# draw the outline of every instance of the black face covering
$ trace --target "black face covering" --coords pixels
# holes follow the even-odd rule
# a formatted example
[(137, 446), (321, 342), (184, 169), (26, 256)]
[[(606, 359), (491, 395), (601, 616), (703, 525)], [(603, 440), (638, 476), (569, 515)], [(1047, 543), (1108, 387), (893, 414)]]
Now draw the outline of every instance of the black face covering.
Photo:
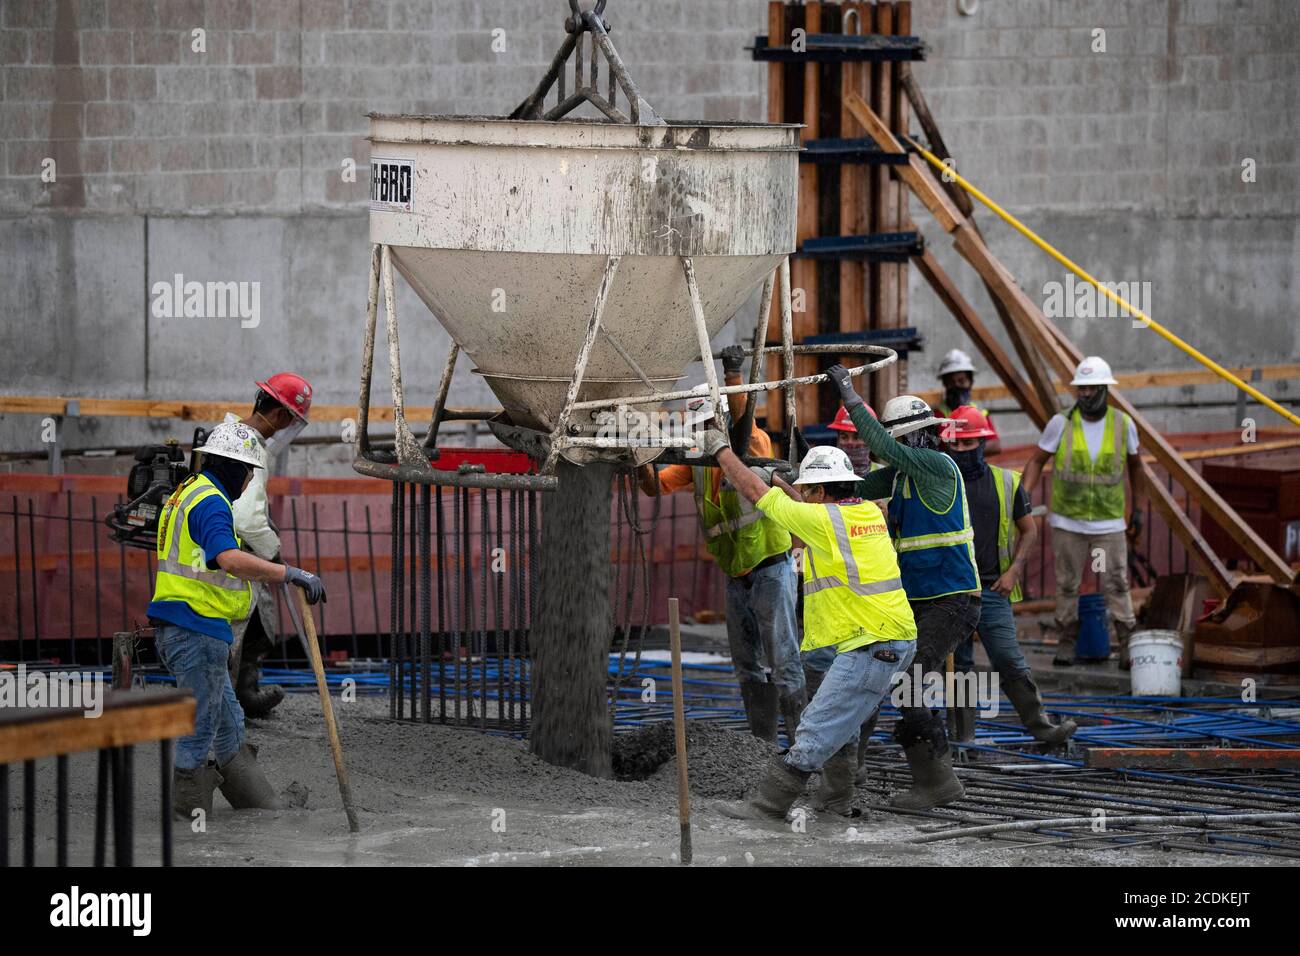
[(937, 450), (939, 446), (939, 439), (934, 425), (908, 433), (903, 436), (903, 443), (909, 447), (922, 449)]
[(981, 440), (976, 448), (964, 451), (948, 451), (949, 456), (956, 462), (963, 477), (970, 480), (977, 479), (982, 476), (986, 468), (986, 464), (984, 460), (984, 451), (985, 441)]
[(1099, 386), (1090, 398), (1086, 399), (1081, 397), (1077, 401), (1078, 406), (1084, 416), (1092, 420), (1099, 418), (1104, 414), (1107, 406), (1108, 386)]
[(966, 388), (949, 387), (945, 389), (944, 398), (944, 402), (949, 409), (955, 409), (964, 405), (969, 405), (971, 397), (971, 388)]
[(228, 494), (232, 502), (238, 499), (242, 493), (245, 480), (252, 470), (252, 466), (226, 457), (204, 455), (202, 471), (217, 479), (221, 486)]

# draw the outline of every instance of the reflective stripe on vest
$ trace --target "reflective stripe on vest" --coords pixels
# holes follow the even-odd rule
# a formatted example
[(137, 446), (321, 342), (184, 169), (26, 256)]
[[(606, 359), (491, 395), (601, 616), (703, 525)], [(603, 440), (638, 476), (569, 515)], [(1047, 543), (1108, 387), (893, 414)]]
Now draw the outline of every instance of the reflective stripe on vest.
[(694, 467), (692, 473), (696, 506), (707, 549), (721, 570), (731, 577), (743, 576), (767, 558), (790, 551), (791, 543), (789, 533), (765, 518), (763, 514), (733, 488), (721, 486), (722, 474), (720, 468)]
[[(203, 500), (215, 495), (230, 509), (230, 502), (214, 482), (199, 474), (186, 480), (164, 506), (159, 528), (156, 555), (158, 562), (153, 601), (183, 601), (199, 616), (229, 621), (244, 618), (251, 608), (252, 593), (250, 584), (221, 570), (213, 571), (206, 568), (206, 557), (188, 533), (189, 510)], [(199, 566), (182, 558), (182, 544), (190, 542), (190, 558), (197, 557)]]
[(964, 481), (956, 464), (950, 457), (942, 457), (952, 472), (955, 484), (953, 500), (944, 512), (935, 511), (919, 494), (912, 495), (912, 478), (897, 471), (888, 510), (903, 580), (910, 600), (934, 599), (949, 594), (975, 592), (981, 590), (974, 548), (974, 534), (966, 498)]
[(831, 522), (840, 556), (847, 569), (847, 581), (833, 575), (817, 576), (810, 549), (805, 549), (805, 558), (809, 563), (811, 576), (802, 583), (802, 591), (805, 596), (830, 588), (844, 587), (860, 596), (871, 596), (902, 589), (901, 577), (871, 582), (863, 582), (839, 506), (827, 505), (828, 516)]
[[(1013, 516), (1017, 490), (1021, 476), (1019, 472), (990, 465), (999, 502), (998, 551), (999, 571), (1003, 573), (1011, 566), (1016, 538), (1018, 533)], [(1014, 603), (1021, 601), (1023, 596), (1021, 586), (1019, 581), (1008, 597)]]
[[(800, 506), (808, 508), (825, 507), (831, 542), (819, 545), (818, 558), (810, 545), (805, 547), (802, 585), (804, 636), (801, 648), (806, 651), (831, 645), (843, 652), (881, 640), (910, 640), (916, 637), (915, 621), (898, 570), (898, 563), (879, 508), (871, 502), (846, 505)], [(850, 529), (861, 533), (850, 536)]]
[(1067, 418), (1054, 460), (1052, 480), (1052, 510), (1057, 514), (1079, 520), (1123, 519), (1125, 496), (1123, 483), (1127, 457), (1128, 415), (1108, 407), (1105, 416), (1101, 446), (1095, 459), (1091, 457), (1083, 430), (1083, 420), (1077, 406)]

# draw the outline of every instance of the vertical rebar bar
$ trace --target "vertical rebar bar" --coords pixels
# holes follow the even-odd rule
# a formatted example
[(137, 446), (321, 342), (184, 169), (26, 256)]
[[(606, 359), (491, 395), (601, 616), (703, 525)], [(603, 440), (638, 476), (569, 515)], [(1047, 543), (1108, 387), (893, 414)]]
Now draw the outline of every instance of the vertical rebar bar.
[(161, 805), (160, 809), (161, 823), (161, 866), (170, 868), (173, 864), (172, 825), (172, 740), (163, 738), (159, 743)]
[(100, 869), (105, 865), (106, 853), (107, 814), (109, 795), (108, 791), (109, 781), (109, 766), (108, 749), (101, 748), (98, 753), (93, 866)]
[[(317, 502), (313, 499), (311, 503), (312, 528), (315, 554), (315, 573), (321, 577), (323, 571), (321, 550), (320, 531)], [(326, 612), (327, 602), (323, 601), (316, 605), (319, 614), (320, 624), (318, 631), (322, 657), (328, 661), (329, 650), (328, 645), (329, 637), (326, 619)]]
[(12, 502), (14, 557), (16, 623), (18, 643), (18, 661), (23, 663), (26, 659), (23, 626), (22, 607), (24, 600), (22, 589), (21, 556), (19, 511), (17, 495), (13, 495)]
[[(102, 615), (101, 589), (100, 585), (101, 579), (99, 548), (99, 535), (97, 529), (91, 528), (91, 534), (95, 585), (94, 592), (96, 649), (97, 653), (97, 664), (102, 667), (105, 663), (103, 654), (104, 638)], [(91, 515), (95, 516), (99, 515), (96, 497), (91, 496)]]
[(355, 591), (353, 583), (349, 538), (349, 531), (348, 505), (347, 498), (342, 499), (342, 538), (345, 568), (346, 584), (348, 595), (350, 628), (351, 632), (351, 655), (354, 660), (359, 657), (357, 627), (355, 605)]
[(67, 531), (68, 587), (68, 600), (69, 666), (75, 667), (77, 660), (76, 654), (75, 613), (76, 602), (75, 595), (75, 564), (72, 491), (69, 489), (65, 491)]
[(422, 676), (420, 701), (422, 720), (427, 723), (431, 720), (430, 706), (431, 686), (431, 648), (432, 642), (431, 627), (432, 577), (430, 561), (430, 527), (431, 487), (425, 483), (421, 487), (420, 532), (420, 647)]
[(65, 868), (68, 864), (68, 755), (61, 754), (56, 757), (56, 866)]
[(39, 661), (42, 657), (40, 609), (39, 608), (36, 560), (37, 553), (35, 542), (34, 525), (35, 517), (32, 498), (28, 498), (29, 538), (29, 547), (31, 558), (30, 564), (34, 637), (34, 659)]
[(480, 729), (486, 730), (488, 693), (487, 688), (488, 670), (487, 629), (488, 596), (491, 589), (491, 581), (489, 535), (489, 500), (485, 491), (480, 489), (478, 496), (480, 517), (479, 528), (479, 543), (482, 573), (480, 588), (480, 611), (479, 626), (477, 630), (479, 647)]
[(439, 709), (439, 722), (446, 724), (446, 668), (447, 648), (446, 569), (447, 561), (445, 527), (443, 512), (443, 495), (440, 487), (436, 499), (437, 503), (435, 520), (436, 538), (436, 546), (434, 553), (437, 594), (437, 623), (438, 641), (437, 645)]
[(455, 550), (455, 562), (449, 571), (451, 587), (451, 602), (449, 608), (449, 626), (452, 638), (453, 694), (453, 722), (459, 726), (461, 722), (460, 646), (463, 620), (461, 597), (462, 580), (461, 576), (462, 546), (460, 508), (460, 489), (452, 488), (452, 539)]
[[(126, 549), (124, 543), (119, 543), (119, 571), (120, 605), (122, 618), (121, 623), (121, 631), (129, 630), (127, 591), (127, 558)], [(123, 499), (119, 495), (116, 500), (119, 505), (123, 503)]]
[(0, 764), (0, 868), (9, 868), (9, 764)]
[(493, 652), (496, 662), (497, 686), (497, 726), (504, 729), (506, 725), (504, 708), (506, 695), (504, 674), (503, 631), (502, 622), (505, 597), (505, 578), (514, 559), (505, 552), (503, 537), (503, 492), (499, 487), (495, 492), (495, 526), (493, 539), (494, 543), (494, 562), (499, 559), (505, 562), (498, 571), (494, 566), (495, 594), (495, 604), (493, 622)]
[(418, 700), (419, 688), (418, 637), (420, 624), (418, 616), (419, 602), (419, 543), (418, 538), (420, 522), (417, 484), (411, 483), (409, 489), (407, 539), (409, 543), (409, 628), (405, 642), (405, 657), (409, 660), (408, 667), (410, 674), (410, 716), (412, 720), (419, 720)]
[(23, 858), (25, 867), (33, 867), (35, 860), (36, 764), (36, 760), (25, 760), (24, 764), (23, 787), (24, 792), (23, 821)]
[(376, 656), (382, 656), (381, 633), (381, 627), (379, 615), (377, 577), (373, 538), (373, 533), (370, 506), (365, 505), (366, 538), (373, 611), (375, 647)]
[(397, 718), (401, 695), (397, 655), (397, 647), (400, 611), (400, 587), (403, 576), (401, 566), (400, 515), (402, 499), (402, 484), (395, 482), (392, 489), (390, 540), (391, 550), (390, 575), (390, 618), (388, 655), (390, 679), (390, 718)]

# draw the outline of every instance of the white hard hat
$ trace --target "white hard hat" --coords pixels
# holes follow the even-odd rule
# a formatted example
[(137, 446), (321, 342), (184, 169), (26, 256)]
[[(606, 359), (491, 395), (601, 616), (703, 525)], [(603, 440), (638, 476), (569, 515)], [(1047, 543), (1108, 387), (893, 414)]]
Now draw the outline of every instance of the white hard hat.
[(204, 456), (215, 456), (228, 458), (251, 465), (256, 468), (265, 468), (265, 455), (259, 436), (253, 428), (241, 422), (219, 424), (213, 429), (200, 449)]
[(939, 367), (937, 375), (940, 379), (949, 374), (957, 372), (968, 372), (974, 374), (976, 370), (970, 355), (959, 349), (951, 349), (944, 357)]
[(902, 395), (889, 400), (885, 406), (879, 422), (888, 431), (891, 436), (896, 438), (932, 425), (951, 423), (951, 419), (936, 417), (927, 403), (918, 397), (910, 395)]
[(1087, 356), (1077, 366), (1074, 377), (1070, 384), (1074, 386), (1085, 385), (1117, 385), (1118, 383), (1114, 378), (1109, 364), (1103, 359), (1097, 356)]
[(850, 460), (845, 452), (835, 446), (821, 445), (811, 449), (801, 463), (799, 476), (794, 483), (795, 485), (816, 484), (852, 481), (860, 480), (859, 476), (853, 472)]

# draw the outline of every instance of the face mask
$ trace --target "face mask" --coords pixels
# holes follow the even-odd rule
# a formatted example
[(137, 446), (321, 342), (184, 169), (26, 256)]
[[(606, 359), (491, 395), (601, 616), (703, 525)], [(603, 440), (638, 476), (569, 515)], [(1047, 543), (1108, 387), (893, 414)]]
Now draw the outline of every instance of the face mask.
[(294, 440), (308, 424), (304, 420), (295, 418), (293, 422), (285, 428), (278, 431), (265, 441), (268, 462), (271, 457), (287, 449)]
[(939, 441), (938, 436), (933, 426), (908, 433), (902, 437), (905, 445), (912, 448), (935, 450), (939, 449)]
[(953, 409), (970, 404), (971, 392), (971, 388), (962, 388), (950, 387), (945, 390), (945, 403), (948, 408)]
[(246, 478), (252, 470), (252, 466), (229, 458), (205, 455), (202, 470), (216, 478), (222, 487), (228, 494), (232, 503), (241, 496)]
[(1099, 386), (1090, 398), (1086, 399), (1079, 397), (1077, 403), (1083, 415), (1091, 419), (1097, 418), (1104, 414), (1107, 404), (1108, 386)]
[(982, 476), (986, 467), (984, 459), (984, 443), (982, 440), (978, 447), (964, 451), (951, 451), (947, 453), (955, 461), (963, 477), (969, 479), (975, 479)]

